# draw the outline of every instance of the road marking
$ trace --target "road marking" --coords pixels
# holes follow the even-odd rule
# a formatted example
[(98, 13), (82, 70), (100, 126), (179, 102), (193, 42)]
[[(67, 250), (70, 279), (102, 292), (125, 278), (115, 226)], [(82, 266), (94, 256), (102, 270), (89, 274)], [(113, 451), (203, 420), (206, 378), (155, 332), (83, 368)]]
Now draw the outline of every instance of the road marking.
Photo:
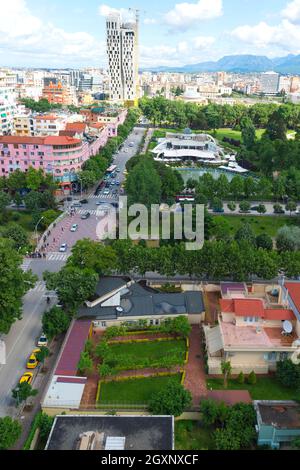
[(69, 254), (56, 252), (52, 252), (47, 254), (47, 261), (66, 261), (71, 255)]

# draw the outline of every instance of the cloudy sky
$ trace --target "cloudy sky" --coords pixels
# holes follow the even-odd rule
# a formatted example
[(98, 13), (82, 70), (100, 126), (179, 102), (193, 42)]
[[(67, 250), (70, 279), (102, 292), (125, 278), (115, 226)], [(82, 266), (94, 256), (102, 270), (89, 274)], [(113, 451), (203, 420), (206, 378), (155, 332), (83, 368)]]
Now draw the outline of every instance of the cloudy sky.
[(247, 53), (265, 55), (270, 57), (283, 56), (289, 53), (300, 54), (300, 0), (188, 0), (184, 2), (173, 0), (136, 0), (132, 1), (114, 0), (101, 1), (97, 0), (0, 0), (0, 66), (65, 67), (106, 66), (105, 47), (105, 16), (112, 10), (120, 10), (125, 18), (130, 14), (124, 8), (132, 6), (141, 10), (141, 29), (140, 40), (141, 66), (180, 65), (218, 59), (225, 55)]

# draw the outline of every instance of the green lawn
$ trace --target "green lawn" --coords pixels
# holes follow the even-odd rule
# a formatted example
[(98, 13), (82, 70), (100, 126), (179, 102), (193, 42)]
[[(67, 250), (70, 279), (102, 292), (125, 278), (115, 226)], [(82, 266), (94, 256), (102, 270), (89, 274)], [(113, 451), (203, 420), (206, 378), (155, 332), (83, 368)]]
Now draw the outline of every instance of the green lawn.
[[(254, 385), (244, 384), (240, 384), (234, 379), (229, 380), (228, 390), (248, 390), (253, 400), (300, 400), (300, 391), (296, 391), (292, 389), (288, 389), (282, 386), (275, 378), (271, 377), (261, 377), (257, 376), (257, 383)], [(208, 389), (219, 390), (224, 389), (223, 383), (223, 379), (207, 379), (207, 385)]]
[(140, 404), (147, 405), (151, 399), (152, 395), (158, 392), (169, 383), (170, 380), (176, 380), (179, 384), (181, 381), (181, 374), (175, 374), (171, 376), (151, 377), (136, 379), (131, 379), (124, 381), (120, 381), (102, 382), (101, 387), (99, 405), (121, 405)]
[(286, 216), (253, 216), (233, 215), (229, 215), (223, 216), (214, 216), (214, 219), (225, 219), (230, 223), (231, 229), (232, 234), (235, 234), (239, 228), (240, 228), (246, 223), (250, 224), (256, 235), (261, 235), (259, 234), (265, 233), (272, 237), (275, 237), (279, 228), (285, 225), (299, 225), (299, 222), (297, 218)]
[(179, 362), (185, 357), (186, 347), (186, 343), (184, 339), (179, 340), (156, 341), (137, 343), (111, 344), (110, 348), (112, 352), (117, 359), (125, 356), (131, 356), (135, 358), (135, 360), (148, 358), (155, 362), (158, 359), (169, 354), (175, 354), (178, 356)]
[(175, 421), (175, 450), (214, 450), (214, 440), (212, 436), (212, 430), (208, 428), (204, 428), (199, 421), (182, 421)]

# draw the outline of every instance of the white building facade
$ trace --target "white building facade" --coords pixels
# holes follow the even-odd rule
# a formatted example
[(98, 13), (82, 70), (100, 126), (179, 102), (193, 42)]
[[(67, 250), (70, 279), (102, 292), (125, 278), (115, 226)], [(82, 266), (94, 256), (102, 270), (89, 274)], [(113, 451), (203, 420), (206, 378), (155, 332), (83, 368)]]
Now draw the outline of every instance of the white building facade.
[(110, 86), (110, 99), (113, 101), (136, 101), (137, 97), (138, 77), (138, 21), (135, 23), (122, 23), (120, 14), (112, 14), (108, 16), (106, 24), (107, 28), (107, 50), (109, 66)]

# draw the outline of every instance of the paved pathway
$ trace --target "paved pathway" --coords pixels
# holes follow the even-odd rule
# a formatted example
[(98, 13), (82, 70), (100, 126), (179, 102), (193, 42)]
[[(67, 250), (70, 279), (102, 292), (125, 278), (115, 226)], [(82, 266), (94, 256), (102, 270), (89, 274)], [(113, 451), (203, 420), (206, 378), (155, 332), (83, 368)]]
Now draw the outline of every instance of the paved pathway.
[(207, 396), (206, 377), (204, 366), (204, 359), (202, 350), (201, 346), (202, 338), (202, 330), (196, 325), (192, 325), (192, 331), (189, 338), (190, 343), (189, 358), (188, 363), (185, 368), (186, 372), (186, 376), (184, 386), (192, 393), (193, 399), (193, 406), (199, 406), (200, 400), (203, 397)]

